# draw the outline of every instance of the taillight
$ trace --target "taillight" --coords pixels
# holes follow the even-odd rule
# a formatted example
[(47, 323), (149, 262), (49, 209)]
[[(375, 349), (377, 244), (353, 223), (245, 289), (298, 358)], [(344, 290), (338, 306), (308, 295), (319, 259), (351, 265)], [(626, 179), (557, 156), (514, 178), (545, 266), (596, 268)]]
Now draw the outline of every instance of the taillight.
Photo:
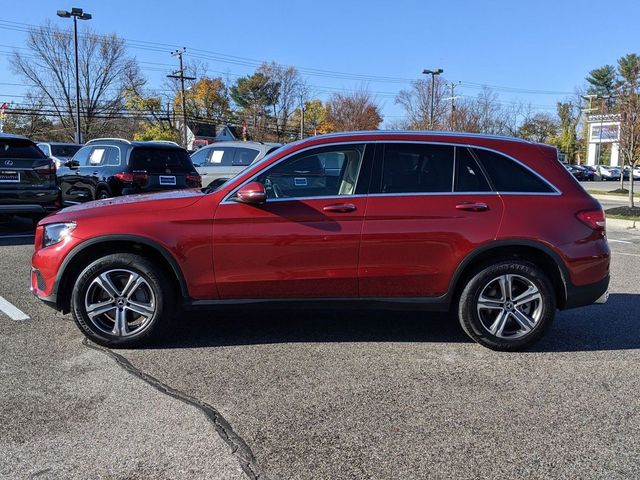
[(201, 179), (200, 175), (196, 172), (192, 172), (186, 176), (186, 182), (187, 186), (195, 188), (200, 188), (201, 186)]
[(142, 187), (146, 185), (149, 177), (147, 171), (134, 171), (132, 172), (123, 172), (117, 173), (113, 176), (125, 184), (132, 184), (139, 187)]
[(49, 164), (47, 164), (34, 168), (34, 170), (38, 175), (42, 176), (51, 175), (55, 175), (56, 171), (56, 165), (54, 161), (50, 161)]
[(132, 183), (133, 181), (133, 174), (129, 172), (122, 172), (114, 174), (114, 177), (123, 183)]
[(606, 221), (604, 212), (601, 208), (596, 210), (587, 210), (581, 211), (576, 214), (577, 218), (585, 224), (594, 230), (601, 231), (605, 231), (606, 225)]

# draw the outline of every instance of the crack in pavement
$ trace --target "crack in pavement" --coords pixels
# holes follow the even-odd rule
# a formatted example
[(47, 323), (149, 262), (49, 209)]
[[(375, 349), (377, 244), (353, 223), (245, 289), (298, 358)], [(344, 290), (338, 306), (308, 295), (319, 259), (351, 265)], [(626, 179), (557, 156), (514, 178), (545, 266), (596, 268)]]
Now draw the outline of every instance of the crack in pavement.
[(93, 343), (86, 338), (81, 342), (88, 347), (101, 352), (114, 359), (119, 366), (132, 375), (142, 380), (164, 394), (168, 395), (200, 410), (212, 424), (219, 435), (231, 449), (231, 452), (236, 458), (245, 474), (252, 480), (268, 480), (266, 476), (262, 474), (256, 464), (256, 460), (249, 446), (233, 429), (229, 422), (211, 405), (165, 384), (159, 380), (137, 368), (125, 357), (107, 348)]

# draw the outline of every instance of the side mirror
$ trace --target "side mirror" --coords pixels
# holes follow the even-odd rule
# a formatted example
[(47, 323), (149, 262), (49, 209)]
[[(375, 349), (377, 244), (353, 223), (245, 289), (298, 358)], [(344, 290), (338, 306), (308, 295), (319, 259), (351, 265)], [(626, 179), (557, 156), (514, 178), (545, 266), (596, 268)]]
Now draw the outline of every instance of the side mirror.
[(252, 204), (260, 204), (265, 203), (267, 199), (267, 195), (265, 187), (261, 182), (253, 181), (241, 187), (236, 193), (234, 200), (241, 203)]
[(64, 163), (65, 168), (66, 167), (71, 168), (69, 169), (74, 169), (79, 167), (79, 163), (78, 161), (70, 160)]

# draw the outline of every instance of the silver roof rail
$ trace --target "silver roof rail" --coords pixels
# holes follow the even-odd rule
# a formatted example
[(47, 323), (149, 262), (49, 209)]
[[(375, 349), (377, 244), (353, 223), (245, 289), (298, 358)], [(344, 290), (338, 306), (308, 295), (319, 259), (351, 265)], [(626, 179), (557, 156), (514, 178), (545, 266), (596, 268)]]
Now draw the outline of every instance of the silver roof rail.
[(86, 142), (85, 144), (89, 144), (94, 143), (101, 141), (120, 141), (124, 142), (128, 144), (132, 144), (132, 142), (126, 139), (120, 138), (111, 138), (108, 137), (104, 138), (98, 138), (92, 139)]

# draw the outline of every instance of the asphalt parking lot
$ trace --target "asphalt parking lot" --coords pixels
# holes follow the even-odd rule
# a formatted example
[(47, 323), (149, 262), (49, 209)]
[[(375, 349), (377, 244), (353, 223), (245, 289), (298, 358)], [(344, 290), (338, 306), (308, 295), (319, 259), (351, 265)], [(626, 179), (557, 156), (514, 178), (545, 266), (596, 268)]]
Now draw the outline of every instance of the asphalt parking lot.
[(0, 451), (0, 478), (248, 478), (295, 479), (548, 478), (638, 478), (640, 474), (640, 285), (640, 234), (637, 230), (609, 229), (610, 246), (613, 252), (611, 294), (608, 303), (559, 313), (548, 335), (528, 353), (496, 353), (470, 342), (447, 316), (409, 312), (377, 311), (222, 310), (184, 316), (173, 338), (151, 349), (110, 351), (89, 346), (68, 316), (61, 316), (31, 297), (28, 291), (31, 228), (27, 220), (0, 225), (0, 296), (30, 317), (26, 320), (13, 320), (0, 312)]

